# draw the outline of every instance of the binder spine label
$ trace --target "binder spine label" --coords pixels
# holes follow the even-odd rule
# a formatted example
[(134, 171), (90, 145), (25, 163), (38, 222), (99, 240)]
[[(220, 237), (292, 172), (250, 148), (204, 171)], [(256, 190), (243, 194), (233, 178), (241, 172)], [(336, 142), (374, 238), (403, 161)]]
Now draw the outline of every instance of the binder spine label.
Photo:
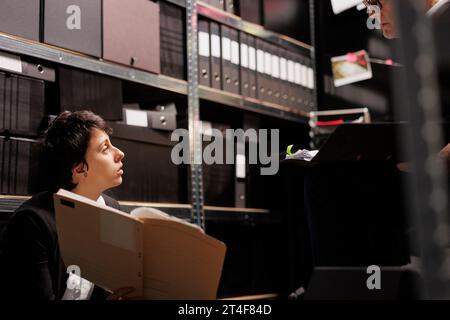
[(224, 60), (231, 61), (231, 42), (229, 38), (222, 37), (222, 57)]
[(284, 58), (280, 58), (280, 79), (286, 81), (287, 79), (287, 60)]
[(272, 61), (271, 54), (267, 52), (264, 52), (264, 73), (268, 74), (266, 75), (271, 75), (272, 73)]
[(220, 42), (220, 37), (217, 35), (213, 34), (212, 36), (211, 34), (211, 53), (212, 57), (219, 58), (221, 57), (221, 53), (220, 51), (221, 47)]
[(234, 41), (231, 41), (231, 62), (234, 64), (239, 65), (239, 46), (238, 42)]
[(256, 49), (254, 47), (250, 47), (248, 48), (249, 56), (249, 69), (256, 71), (257, 69), (257, 65), (256, 60), (257, 62), (256, 55)]
[(272, 77), (279, 79), (280, 77), (280, 60), (278, 56), (272, 56)]
[(294, 64), (295, 68), (295, 78), (294, 83), (298, 85), (302, 85), (303, 83), (303, 77), (302, 66), (298, 63), (296, 63)]
[(205, 32), (199, 32), (199, 55), (203, 56), (204, 57), (209, 57), (210, 55), (209, 35), (209, 34)]
[(314, 90), (315, 86), (314, 81), (314, 73), (312, 68), (308, 68), (308, 88), (312, 90)]
[(288, 60), (287, 64), (288, 70), (288, 81), (291, 83), (295, 83), (295, 65), (293, 61), (289, 60)]
[(247, 68), (249, 68), (249, 49), (247, 45), (242, 43), (241, 46), (241, 66)]
[(309, 87), (308, 70), (308, 69), (305, 65), (301, 65), (301, 83), (300, 83), (304, 88)]
[(257, 71), (262, 74), (263, 73), (265, 72), (264, 61), (264, 51), (263, 51), (259, 49), (257, 51)]

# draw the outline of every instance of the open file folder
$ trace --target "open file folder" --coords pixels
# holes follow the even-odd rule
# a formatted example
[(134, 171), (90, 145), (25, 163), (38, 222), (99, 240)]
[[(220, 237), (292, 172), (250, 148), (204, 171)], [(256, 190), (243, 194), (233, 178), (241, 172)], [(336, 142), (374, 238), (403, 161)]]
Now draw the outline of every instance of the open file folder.
[(226, 248), (225, 244), (203, 233), (198, 227), (150, 208), (140, 208), (133, 211), (131, 215), (61, 189), (54, 196), (57, 229), (60, 249), (66, 266), (74, 265), (79, 267), (82, 277), (109, 291), (122, 287), (134, 286), (136, 295), (149, 299), (215, 299), (220, 279)]
[(352, 161), (389, 161), (394, 160), (398, 162), (404, 161), (400, 157), (397, 147), (397, 140), (396, 138), (400, 123), (393, 123), (347, 124), (345, 123), (338, 126), (334, 132), (330, 135), (318, 152), (313, 152), (310, 161), (304, 161), (293, 158), (284, 160), (284, 162), (293, 163), (297, 163), (303, 165), (314, 165), (318, 163)]

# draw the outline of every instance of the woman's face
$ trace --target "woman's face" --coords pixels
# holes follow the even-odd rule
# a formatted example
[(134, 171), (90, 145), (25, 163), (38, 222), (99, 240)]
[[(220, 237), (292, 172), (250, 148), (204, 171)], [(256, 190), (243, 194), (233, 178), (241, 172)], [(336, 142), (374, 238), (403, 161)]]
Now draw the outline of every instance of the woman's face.
[(124, 157), (124, 153), (120, 150), (112, 145), (108, 135), (103, 131), (96, 128), (91, 129), (91, 135), (89, 145), (86, 154), (86, 161), (88, 165), (87, 174), (83, 180), (83, 184), (87, 186), (92, 190), (96, 190), (102, 192), (113, 187), (119, 186), (122, 182), (123, 168), (122, 160)]
[(382, 3), (380, 22), (384, 37), (388, 38), (389, 39), (397, 38), (398, 37), (395, 19), (394, 11), (394, 7), (391, 0), (380, 0), (381, 5)]

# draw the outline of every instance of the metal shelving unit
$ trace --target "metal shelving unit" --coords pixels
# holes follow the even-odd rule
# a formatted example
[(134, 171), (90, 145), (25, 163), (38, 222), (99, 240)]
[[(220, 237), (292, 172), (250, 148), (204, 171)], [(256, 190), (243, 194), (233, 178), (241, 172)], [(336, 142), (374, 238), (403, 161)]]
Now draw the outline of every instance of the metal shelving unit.
[(248, 22), (244, 20), (240, 17), (230, 13), (201, 2), (198, 2), (198, 14), (220, 23), (250, 34), (270, 42), (274, 44), (293, 49), (298, 50), (306, 54), (311, 54), (312, 46), (283, 35), (264, 29), (263, 26)]
[[(197, 5), (198, 15), (202, 16), (259, 38), (285, 48), (294, 50), (308, 56), (315, 62), (315, 52), (312, 46), (288, 37), (266, 29), (263, 26), (248, 22), (244, 20), (240, 17), (199, 1)], [(260, 100), (242, 96), (203, 86), (200, 86), (199, 97), (203, 100), (220, 103), (227, 106), (236, 107), (244, 110), (300, 123), (306, 123), (308, 118), (308, 112), (304, 112), (287, 107)], [(314, 102), (316, 106), (317, 99), (315, 96)]]
[[(266, 209), (240, 208), (233, 208), (209, 206), (205, 205), (203, 208), (205, 222), (210, 221), (232, 221), (252, 223), (276, 223), (281, 221), (280, 216)], [(192, 212), (193, 208), (192, 205), (186, 204), (147, 203), (135, 203), (119, 202), (123, 210), (127, 212), (139, 207), (150, 207), (161, 210), (166, 213), (188, 221), (192, 221)]]
[(321, 98), (323, 95), (324, 88), (322, 72), (320, 64), (316, 63), (322, 55), (321, 43), (320, 34), (320, 11), (323, 4), (321, 1), (315, 0), (309, 0), (310, 18), (310, 30), (312, 46), (311, 49), (311, 53), (312, 61), (314, 61), (313, 65), (315, 85), (314, 103), (317, 109), (321, 104)]
[(0, 49), (14, 54), (18, 54), (32, 57), (93, 72), (133, 82), (147, 85), (166, 90), (172, 92), (187, 95), (187, 85), (185, 81), (161, 75), (152, 74), (152, 73), (130, 68), (78, 53), (44, 44), (0, 33)]
[[(202, 139), (199, 133), (200, 111), (200, 103), (208, 102), (288, 121), (300, 124), (307, 124), (309, 114), (291, 108), (198, 85), (198, 54), (197, 23), (199, 15), (203, 16), (283, 47), (294, 50), (314, 59), (312, 47), (288, 37), (266, 30), (261, 26), (247, 22), (236, 16), (195, 0), (163, 0), (186, 9), (186, 37), (188, 76), (188, 81), (181, 80), (166, 76), (150, 73), (61, 48), (0, 33), (0, 50), (14, 54), (39, 59), (55, 65), (63, 65), (120, 79), (132, 83), (143, 85), (185, 97), (188, 103), (188, 113), (190, 140), (190, 157), (192, 165), (188, 171), (190, 184), (185, 187), (190, 189), (191, 198), (186, 204), (119, 201), (123, 211), (129, 212), (138, 207), (150, 207), (162, 210), (166, 213), (196, 223), (204, 229), (208, 222), (230, 223), (234, 225), (273, 227), (279, 228), (283, 222), (283, 215), (278, 212), (265, 209), (224, 207), (209, 206), (204, 204), (202, 164), (198, 163), (202, 156)], [(30, 197), (26, 196), (0, 195), (0, 224), (4, 224), (13, 212)], [(274, 298), (277, 294), (252, 297), (267, 298)]]
[(186, 81), (181, 80), (135, 69), (129, 68), (110, 62), (108, 62), (75, 52), (55, 47), (45, 44), (11, 36), (0, 32), (0, 49), (15, 54), (19, 54), (36, 58), (97, 73), (151, 86), (158, 88), (185, 95), (187, 94)]
[[(210, 206), (206, 205), (204, 207), (205, 217), (206, 221), (210, 220), (233, 221), (240, 221), (260, 223), (267, 223), (279, 221), (279, 216), (267, 209), (245, 208), (234, 208)], [(126, 212), (130, 212), (134, 209), (140, 207), (149, 207), (158, 209), (168, 214), (187, 220), (191, 220), (192, 205), (188, 204), (160, 203), (148, 202), (119, 201), (121, 208)], [(31, 198), (28, 196), (0, 195), (0, 212), (5, 213), (12, 213), (26, 201)]]
[(198, 76), (198, 45), (197, 0), (186, 0), (187, 57), (188, 75), (188, 118), (189, 140), (190, 172), (190, 179), (189, 185), (192, 203), (192, 218), (195, 223), (205, 229), (205, 215), (203, 207), (203, 182), (202, 159), (202, 137), (200, 121), (200, 109), (198, 87), (199, 83)]
[[(0, 33), (0, 49), (14, 54), (18, 54), (36, 58), (109, 76), (132, 82), (141, 84), (183, 95), (188, 95), (188, 82), (183, 80), (130, 68), (117, 64), (67, 50), (28, 40)], [(253, 112), (267, 115), (291, 121), (304, 123), (308, 114), (279, 105), (226, 92), (206, 87), (201, 86), (199, 92), (199, 98), (209, 101), (216, 102), (229, 106)]]
[(307, 123), (308, 119), (308, 113), (296, 110), (283, 106), (263, 101), (226, 92), (212, 88), (203, 86), (199, 86), (199, 95), (202, 100), (219, 103), (228, 106), (237, 108), (248, 111), (266, 115), (291, 121), (301, 123)]
[[(198, 14), (213, 20), (263, 39), (278, 45), (299, 50), (303, 50), (303, 52), (309, 52), (314, 48), (310, 45), (286, 36), (264, 29), (263, 26), (248, 22), (244, 20), (240, 17), (200, 1), (197, 1), (197, 10)], [(164, 0), (170, 3), (186, 8), (186, 0)]]
[[(306, 124), (308, 119), (308, 113), (296, 110), (283, 106), (226, 92), (203, 86), (198, 86), (197, 35), (197, 20), (199, 15), (203, 16), (278, 45), (296, 50), (312, 57), (313, 50), (311, 46), (282, 35), (266, 30), (262, 26), (247, 22), (237, 16), (195, 0), (164, 0), (186, 9), (186, 23), (188, 55), (189, 80), (185, 81), (166, 76), (143, 71), (50, 45), (21, 38), (0, 32), (0, 50), (14, 54), (31, 57), (52, 63), (68, 66), (108, 76), (186, 96), (188, 100), (189, 127), (191, 134), (191, 145), (196, 146), (198, 150), (190, 152), (192, 160), (198, 159), (201, 154), (201, 136), (195, 133), (200, 117), (199, 105), (201, 100), (286, 120), (298, 123)], [(204, 226), (205, 214), (203, 210), (202, 174), (200, 165), (194, 165), (191, 171), (191, 178), (192, 184), (189, 188), (193, 191), (192, 206), (182, 205), (188, 207), (163, 207), (178, 212), (184, 212), (191, 210), (193, 220)], [(0, 208), (17, 208), (24, 200), (19, 197), (7, 196), (0, 196)], [(233, 208), (204, 208), (208, 215), (226, 212), (233, 212)], [(242, 208), (234, 212), (245, 212)], [(158, 207), (158, 203), (151, 206)]]
[[(257, 223), (266, 223), (279, 222), (280, 219), (278, 215), (266, 209), (242, 208), (236, 208), (220, 207), (204, 205), (203, 208), (205, 221), (211, 220), (218, 221), (239, 221)], [(150, 207), (161, 210), (166, 213), (188, 221), (192, 221), (192, 214), (193, 206), (188, 204), (155, 203), (130, 202), (120, 201), (119, 203), (124, 211), (129, 212), (134, 209), (140, 207)]]

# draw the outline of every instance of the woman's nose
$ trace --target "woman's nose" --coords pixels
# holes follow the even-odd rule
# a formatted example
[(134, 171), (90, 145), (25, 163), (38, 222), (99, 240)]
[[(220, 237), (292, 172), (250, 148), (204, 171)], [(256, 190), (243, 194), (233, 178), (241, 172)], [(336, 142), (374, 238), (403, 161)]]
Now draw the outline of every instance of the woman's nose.
[(123, 153), (120, 149), (116, 148), (116, 157), (117, 161), (121, 161), (124, 157), (125, 156), (124, 151)]

